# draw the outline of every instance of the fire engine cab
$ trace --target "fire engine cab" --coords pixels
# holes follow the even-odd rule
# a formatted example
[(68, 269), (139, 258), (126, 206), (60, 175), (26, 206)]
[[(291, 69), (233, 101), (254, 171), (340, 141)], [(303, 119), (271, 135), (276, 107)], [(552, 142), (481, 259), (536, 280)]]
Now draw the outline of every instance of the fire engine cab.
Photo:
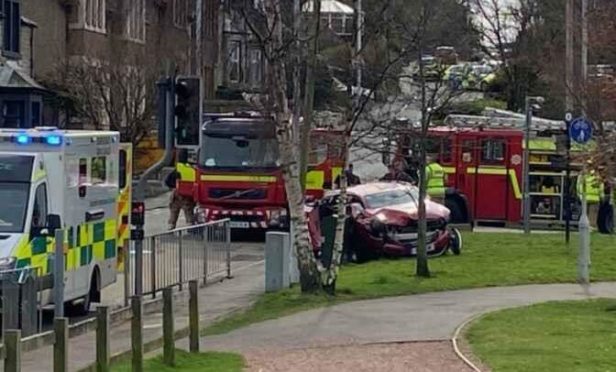
[[(102, 289), (116, 281), (119, 250), (128, 236), (130, 192), (130, 145), (120, 144), (120, 135), (116, 132), (90, 131), (65, 131), (50, 127), (27, 130), (11, 129), (0, 129), (0, 229), (0, 273), (26, 271), (38, 281), (48, 284), (53, 271), (53, 260), (55, 248), (55, 229), (65, 229), (65, 300), (75, 305), (83, 312), (88, 312), (91, 302), (99, 302)], [(50, 291), (43, 291), (42, 306), (51, 303)]]
[[(446, 205), (451, 210), (453, 223), (474, 222), (501, 225), (519, 225), (523, 219), (523, 198), (524, 120), (517, 117), (450, 115), (443, 126), (430, 128), (427, 141), (427, 151), (444, 169), (446, 176)], [(585, 148), (577, 146), (572, 147), (569, 182), (566, 182), (566, 159), (563, 150), (559, 148), (557, 138), (564, 133), (564, 122), (533, 118), (529, 154), (529, 192), (531, 204), (531, 221), (538, 226), (562, 226), (567, 214), (566, 202), (571, 204), (571, 221), (575, 222), (579, 219), (581, 208), (576, 192), (576, 182), (583, 165), (577, 159)], [(414, 163), (411, 155), (418, 140), (411, 135), (398, 139), (399, 153), (410, 164)], [(611, 230), (611, 216), (600, 214), (599, 219), (610, 219), (610, 221), (598, 221), (599, 226), (610, 226), (606, 229)]]
[[(279, 160), (278, 142), (276, 137), (274, 123), (256, 113), (229, 113), (225, 114), (208, 114), (202, 128), (202, 145), (197, 154), (197, 164), (188, 165), (178, 164), (180, 176), (178, 191), (184, 195), (193, 197), (198, 205), (198, 217), (205, 221), (230, 218), (232, 229), (288, 229), (289, 225), (287, 200), (282, 172)], [(311, 133), (311, 143), (312, 149), (309, 159), (309, 167), (306, 183), (306, 193), (317, 198), (323, 197), (324, 189), (330, 188), (343, 168), (340, 137), (342, 132), (317, 129)]]

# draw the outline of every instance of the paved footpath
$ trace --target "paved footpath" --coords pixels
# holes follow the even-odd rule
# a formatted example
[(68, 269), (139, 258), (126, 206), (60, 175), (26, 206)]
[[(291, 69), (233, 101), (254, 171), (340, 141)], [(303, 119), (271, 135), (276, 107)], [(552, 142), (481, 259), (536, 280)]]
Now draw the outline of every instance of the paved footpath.
[[(361, 348), (386, 344), (402, 346), (411, 354), (416, 352), (418, 341), (423, 349), (442, 348), (445, 352), (436, 359), (449, 360), (452, 356), (451, 347), (443, 349), (443, 342), (450, 340), (458, 326), (475, 315), (503, 308), (522, 306), (545, 301), (580, 299), (592, 297), (616, 297), (616, 283), (599, 283), (593, 285), (588, 296), (579, 285), (567, 284), (518, 286), (514, 287), (476, 289), (434, 293), (354, 302), (304, 312), (278, 319), (257, 324), (222, 335), (205, 337), (202, 342), (208, 349), (237, 351), (246, 354), (250, 371), (313, 371), (316, 363), (323, 363), (319, 350), (327, 350), (322, 348), (357, 346)], [(342, 350), (343, 358), (332, 357), (328, 365), (318, 370), (347, 371), (365, 370), (360, 363), (354, 365), (338, 365), (332, 361), (344, 362), (360, 353)], [(415, 363), (415, 368), (406, 370), (428, 371), (465, 370), (465, 365), (440, 367), (435, 367), (426, 362), (425, 368)], [(285, 358), (292, 362), (294, 353), (301, 353), (303, 364), (285, 364)], [(431, 351), (425, 353), (419, 360), (424, 363), (423, 357), (436, 354)], [(396, 371), (396, 362), (390, 366)], [(394, 349), (392, 356), (397, 355)]]
[[(239, 309), (248, 307), (264, 289), (264, 267), (262, 262), (247, 267), (247, 262), (237, 262), (244, 267), (238, 270), (233, 270), (233, 279), (214, 284), (200, 289), (199, 298), (199, 307), (202, 324), (205, 326), (211, 323), (216, 319)], [(70, 339), (69, 354), (69, 371), (75, 371), (94, 363), (96, 357), (95, 346), (95, 334), (92, 332), (87, 334)], [(22, 370), (30, 372), (47, 372), (53, 370), (53, 348), (49, 346), (22, 354)], [(110, 337), (112, 354), (123, 351), (130, 350), (130, 321), (112, 328)], [(162, 312), (144, 315), (144, 341), (146, 342), (162, 336)], [(188, 327), (188, 296), (175, 300), (175, 330)]]

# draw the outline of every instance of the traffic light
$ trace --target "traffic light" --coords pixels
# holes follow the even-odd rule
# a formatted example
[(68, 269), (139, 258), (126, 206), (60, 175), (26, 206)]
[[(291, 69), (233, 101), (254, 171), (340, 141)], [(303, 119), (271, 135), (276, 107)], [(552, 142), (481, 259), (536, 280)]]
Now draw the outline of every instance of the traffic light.
[(198, 148), (200, 144), (201, 108), (202, 101), (201, 88), (201, 81), (199, 77), (179, 77), (176, 79), (175, 90), (176, 101), (175, 112), (176, 121), (175, 130), (175, 144), (176, 148)]

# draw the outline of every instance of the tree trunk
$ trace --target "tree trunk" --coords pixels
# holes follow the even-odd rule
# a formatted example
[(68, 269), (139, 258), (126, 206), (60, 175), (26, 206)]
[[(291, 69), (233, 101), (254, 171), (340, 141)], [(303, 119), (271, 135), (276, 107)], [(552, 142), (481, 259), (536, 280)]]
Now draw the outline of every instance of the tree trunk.
[(422, 138), (420, 153), (420, 164), (419, 175), (420, 181), (419, 190), (418, 213), (418, 242), (416, 262), (416, 275), (420, 277), (430, 277), (430, 272), (428, 264), (427, 247), (427, 231), (426, 210), (426, 206), (425, 202), (427, 194), (426, 161), (425, 134)]
[[(300, 273), (300, 284), (302, 293), (314, 293), (321, 290), (321, 278), (309, 238), (309, 234), (306, 217), (304, 211), (304, 196), (299, 179), (299, 167), (297, 161), (287, 162), (283, 168), (283, 172), (290, 214), (290, 219), (293, 235), (293, 244), (297, 254), (298, 266)], [(296, 148), (291, 141), (280, 141), (281, 145), (281, 157), (284, 159), (297, 159)]]
[(421, 125), (419, 173), (419, 190), (418, 213), (418, 243), (416, 255), (416, 275), (420, 277), (430, 277), (426, 245), (427, 241), (427, 234), (426, 211), (425, 201), (427, 194), (426, 165), (426, 140), (428, 129), (430, 122), (429, 111), (427, 105), (427, 101), (426, 84), (424, 72), (424, 66), (422, 61), (423, 51), (423, 45), (420, 39), (419, 44), (419, 53), (418, 57), (419, 65), (419, 71), (421, 86)]
[(294, 250), (296, 250), (300, 275), (300, 284), (302, 293), (313, 293), (321, 290), (321, 279), (309, 238), (308, 228), (304, 210), (304, 196), (299, 177), (299, 158), (297, 148), (293, 140), (293, 114), (290, 112), (286, 96), (287, 82), (284, 58), (278, 55), (278, 51), (283, 50), (284, 40), (283, 42), (280, 6), (279, 0), (266, 0), (266, 12), (271, 33), (271, 41), (266, 44), (267, 54), (270, 59), (267, 68), (268, 97), (266, 110), (273, 114), (275, 121), (277, 138), (280, 145), (280, 157), (288, 202), (290, 218), (293, 235)]
[[(347, 197), (347, 192), (348, 182), (345, 170), (340, 175), (340, 195), (337, 210), (337, 218), (336, 231), (334, 241), (334, 248), (330, 265), (327, 269), (323, 285), (326, 292), (332, 295), (335, 294), (335, 285), (338, 275), (339, 269), (341, 262), (344, 244), (346, 213)], [(343, 158), (344, 170), (349, 169), (348, 168), (348, 159), (350, 135), (344, 137), (343, 152)]]

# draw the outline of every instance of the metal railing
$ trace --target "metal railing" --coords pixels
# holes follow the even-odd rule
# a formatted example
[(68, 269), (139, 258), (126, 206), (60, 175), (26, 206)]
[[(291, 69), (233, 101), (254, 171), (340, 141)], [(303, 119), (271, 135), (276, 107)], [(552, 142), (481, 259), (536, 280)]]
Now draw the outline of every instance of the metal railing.
[[(147, 237), (143, 240), (142, 275), (142, 295), (150, 295), (154, 298), (158, 292), (162, 291), (165, 287), (177, 286), (182, 291), (184, 284), (192, 280), (202, 280), (205, 285), (209, 279), (218, 276), (231, 277), (231, 255), (230, 220), (226, 219), (198, 225), (181, 228)], [(125, 266), (128, 288), (127, 295), (135, 295), (135, 265), (140, 264), (131, 245), (131, 252), (128, 265)]]
[(40, 311), (40, 305), (42, 301), (42, 296), (40, 276), (40, 268), (34, 267), (28, 267), (17, 269), (0, 271), (0, 327), (2, 337), (5, 329), (21, 329), (23, 335), (28, 336), (36, 333), (42, 329), (42, 311)]

